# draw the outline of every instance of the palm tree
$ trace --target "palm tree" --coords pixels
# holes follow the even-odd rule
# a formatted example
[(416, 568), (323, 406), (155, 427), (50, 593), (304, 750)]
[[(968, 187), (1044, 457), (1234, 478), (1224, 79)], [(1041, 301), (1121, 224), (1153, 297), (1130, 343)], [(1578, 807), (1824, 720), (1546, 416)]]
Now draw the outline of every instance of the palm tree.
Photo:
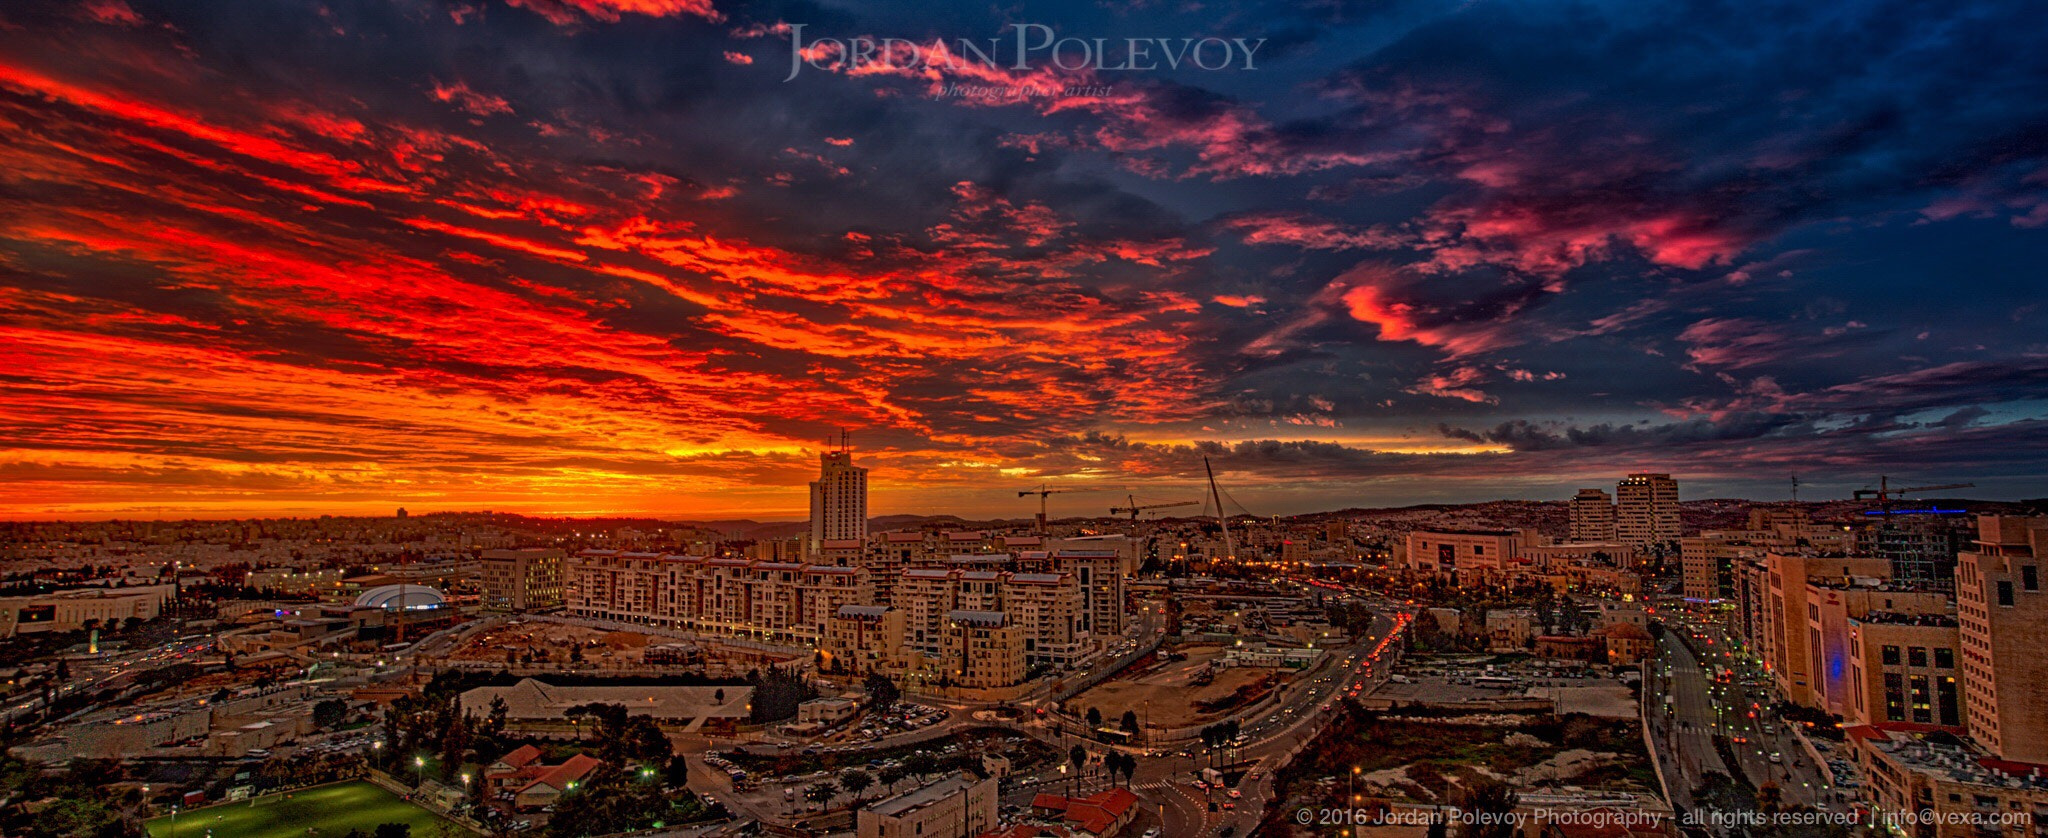
[(890, 765), (882, 768), (879, 772), (879, 781), (892, 793), (895, 785), (906, 777), (907, 773), (900, 766)]
[[(1073, 781), (1077, 782), (1082, 768), (1086, 765), (1088, 757), (1087, 751), (1081, 746), (1077, 744), (1069, 751), (1069, 759), (1074, 769), (1073, 776)], [(1074, 783), (1070, 781), (1070, 797), (1074, 791)]]
[(839, 776), (839, 782), (847, 790), (855, 795), (857, 803), (861, 801), (863, 791), (874, 784), (876, 778), (861, 769), (853, 768), (842, 772)]
[(821, 808), (831, 800), (838, 792), (838, 787), (830, 781), (821, 781), (805, 788), (804, 793), (805, 799), (811, 802), (820, 804)]

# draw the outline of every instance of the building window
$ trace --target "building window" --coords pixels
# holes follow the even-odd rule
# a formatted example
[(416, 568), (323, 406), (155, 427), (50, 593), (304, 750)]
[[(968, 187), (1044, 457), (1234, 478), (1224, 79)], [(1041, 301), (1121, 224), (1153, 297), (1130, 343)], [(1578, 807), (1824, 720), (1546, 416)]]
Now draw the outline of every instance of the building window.
[(2038, 568), (2032, 565), (2022, 566), (2022, 572), (2023, 588), (2028, 591), (2039, 591)]
[(1934, 656), (1935, 666), (1938, 668), (1950, 669), (1954, 668), (1954, 653), (1952, 649), (1941, 647), (1934, 648)]
[(1900, 647), (1895, 645), (1884, 645), (1882, 648), (1882, 660), (1885, 665), (1897, 665), (1901, 662), (1900, 651)]
[(1908, 661), (1910, 666), (1917, 667), (1926, 667), (1928, 663), (1927, 648), (1918, 646), (1908, 648)]
[(1905, 711), (1904, 680), (1902, 675), (1894, 673), (1885, 673), (1884, 678), (1886, 720), (1891, 721), (1905, 721)]
[(2009, 581), (2001, 581), (1997, 583), (1997, 596), (1999, 605), (2008, 607), (2013, 606), (2014, 603), (2012, 583)]
[(1948, 726), (1960, 726), (1960, 716), (1958, 698), (1957, 679), (1951, 676), (1939, 678), (1936, 682), (1940, 724)]

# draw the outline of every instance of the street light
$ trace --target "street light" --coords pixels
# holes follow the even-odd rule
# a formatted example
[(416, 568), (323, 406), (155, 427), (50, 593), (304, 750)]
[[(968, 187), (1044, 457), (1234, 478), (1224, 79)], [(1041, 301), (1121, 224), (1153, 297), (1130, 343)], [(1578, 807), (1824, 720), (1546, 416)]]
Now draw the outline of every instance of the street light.
[(416, 792), (422, 784), (423, 786), (423, 775), (424, 761), (423, 757), (416, 756), (414, 761), (416, 769)]

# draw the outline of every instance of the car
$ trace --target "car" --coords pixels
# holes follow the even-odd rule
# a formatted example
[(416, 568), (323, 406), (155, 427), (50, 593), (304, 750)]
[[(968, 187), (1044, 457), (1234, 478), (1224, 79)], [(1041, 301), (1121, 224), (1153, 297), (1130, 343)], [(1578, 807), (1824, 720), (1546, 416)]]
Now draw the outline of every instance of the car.
[(1234, 788), (1228, 790), (1228, 797), (1234, 799), (1238, 799), (1242, 797), (1241, 790)]
[(1209, 787), (1207, 783), (1201, 780), (1197, 780), (1193, 782), (1193, 786), (1198, 790), (1207, 790)]
[(1223, 809), (1228, 810), (1235, 810), (1235, 801), (1231, 800), (1225, 800), (1222, 805)]

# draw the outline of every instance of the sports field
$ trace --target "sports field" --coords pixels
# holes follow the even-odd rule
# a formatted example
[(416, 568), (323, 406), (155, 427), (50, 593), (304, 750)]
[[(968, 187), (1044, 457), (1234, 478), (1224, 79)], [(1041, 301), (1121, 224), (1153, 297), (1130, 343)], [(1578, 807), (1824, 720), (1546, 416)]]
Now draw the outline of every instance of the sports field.
[(291, 791), (289, 799), (275, 793), (246, 801), (226, 803), (178, 813), (174, 830), (170, 815), (152, 819), (146, 826), (151, 838), (204, 838), (210, 829), (213, 838), (340, 838), (354, 828), (370, 835), (380, 823), (399, 822), (410, 824), (412, 838), (435, 838), (444, 824), (458, 834), (467, 834), (467, 830), (366, 781), (353, 781)]

